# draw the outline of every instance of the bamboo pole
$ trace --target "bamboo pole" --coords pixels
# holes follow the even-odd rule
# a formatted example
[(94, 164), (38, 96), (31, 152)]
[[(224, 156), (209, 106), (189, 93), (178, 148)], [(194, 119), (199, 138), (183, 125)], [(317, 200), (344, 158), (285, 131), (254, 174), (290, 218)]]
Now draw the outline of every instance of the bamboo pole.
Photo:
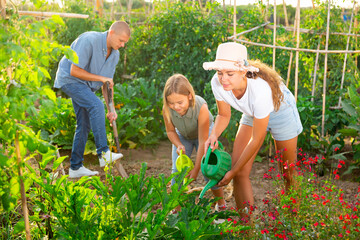
[[(312, 86), (312, 96), (311, 100), (312, 102), (314, 101), (315, 89), (316, 83), (317, 69), (319, 57), (319, 51), (318, 53), (317, 51), (316, 56), (314, 67), (313, 83)], [(321, 37), (320, 36), (318, 43), (317, 50), (321, 49), (320, 48), (321, 41)]]
[(102, 0), (96, 0), (96, 10), (98, 13), (101, 18), (103, 15), (103, 4)]
[[(321, 35), (325, 36), (327, 34), (325, 33), (320, 32), (316, 32), (313, 30), (308, 29), (300, 28), (300, 32), (303, 33), (307, 33), (312, 34)], [(331, 32), (328, 34), (333, 35), (347, 36), (360, 37), (360, 34), (350, 33), (351, 34), (347, 33)], [(292, 27), (282, 27), (284, 26), (280, 27), (284, 29), (287, 31), (295, 31), (297, 30)], [(271, 25), (266, 25), (265, 28), (273, 30), (274, 27)], [(294, 24), (295, 26), (295, 23)], [(279, 26), (278, 27), (279, 29)]]
[(114, 1), (116, 0), (112, 0), (111, 11), (111, 21), (114, 21), (115, 19), (115, 18), (114, 15), (115, 17), (114, 12)]
[(234, 27), (233, 28), (233, 32), (234, 34), (233, 35), (235, 40), (236, 32), (236, 0), (234, 0), (234, 14), (233, 23)]
[(80, 14), (70, 13), (66, 13), (52, 12), (48, 12), (30, 11), (18, 11), (18, 14), (21, 15), (38, 16), (46, 17), (50, 17), (54, 15), (58, 15), (61, 17), (78, 18), (87, 18), (90, 16), (88, 15)]
[[(316, 53), (318, 52), (322, 54), (328, 53), (326, 54), (337, 54), (346, 53), (351, 54), (360, 53), (360, 50), (347, 50), (349, 51), (343, 50), (322, 50), (308, 49), (298, 48), (294, 48), (279, 46), (278, 45), (274, 48), (280, 49), (292, 51), (298, 51)], [(234, 40), (236, 41), (256, 46), (273, 48), (274, 47), (273, 45), (257, 43), (245, 40), (237, 39)]]
[[(345, 53), (344, 60), (342, 76), (340, 89), (340, 93), (343, 88), (345, 74), (347, 58), (347, 53)], [(351, 16), (349, 30), (349, 34), (350, 34), (352, 29), (352, 25), (354, 14), (354, 12), (356, 1), (354, 0), (354, 2)], [(347, 41), (346, 50), (350, 49), (349, 48), (350, 38), (350, 36), (347, 37)], [(341, 94), (339, 94), (338, 108), (339, 107), (340, 109), (341, 103)]]
[(233, 39), (244, 34), (248, 33), (263, 27), (269, 24), (271, 22), (267, 22), (258, 26), (242, 32), (237, 34), (235, 36), (231, 36), (227, 38), (230, 40)]
[(22, 207), (24, 219), (26, 236), (26, 239), (29, 240), (31, 239), (30, 230), (29, 218), (27, 205), (26, 194), (24, 184), (22, 177), (22, 167), (20, 151), (18, 131), (17, 130), (15, 140), (16, 156), (17, 154), (18, 170), (19, 178), (21, 195), (22, 203)]
[(287, 10), (285, 0), (283, 0), (284, 15), (285, 19), (285, 26), (288, 27), (289, 25), (287, 13)]
[[(287, 75), (286, 85), (288, 88), (289, 84), (291, 72), (291, 69), (293, 56), (293, 51), (290, 52), (289, 63)], [(296, 10), (294, 23), (293, 30), (293, 37), (295, 37), (296, 32), (297, 20), (297, 16), (298, 12)]]
[[(322, 114), (322, 125), (321, 136), (324, 137), (325, 129), (325, 117), (326, 99), (326, 88), (327, 70), (327, 53), (325, 53), (324, 71), (323, 90), (323, 95)], [(327, 30), (326, 39), (325, 50), (328, 50), (329, 36), (329, 32), (330, 26), (329, 28), (330, 22), (330, 0), (328, 0), (328, 6), (327, 25)]]
[(6, 17), (6, 0), (0, 0), (0, 14), (3, 19), (7, 18)]
[[(295, 101), (297, 101), (298, 87), (298, 77), (299, 59), (299, 50), (297, 50), (296, 53), (295, 59), (296, 63), (295, 72), (295, 92), (294, 97), (295, 95)], [(298, 0), (297, 7), (297, 21), (296, 19), (297, 27), (297, 41), (296, 48), (299, 49), (300, 41), (300, 6), (300, 0)]]
[(275, 49), (276, 43), (276, 31), (277, 27), (276, 29), (277, 24), (276, 19), (276, 0), (274, 0), (274, 10), (273, 17), (274, 23), (273, 40), (273, 68), (275, 71), (276, 61), (276, 47)]

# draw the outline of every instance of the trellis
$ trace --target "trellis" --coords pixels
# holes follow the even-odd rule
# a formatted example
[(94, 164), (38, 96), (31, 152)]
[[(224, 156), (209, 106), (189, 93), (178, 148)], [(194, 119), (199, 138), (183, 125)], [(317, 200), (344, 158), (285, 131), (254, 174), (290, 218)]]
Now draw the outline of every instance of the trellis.
[[(326, 35), (326, 42), (324, 50), (320, 50), (320, 40), (316, 49), (306, 49), (300, 48), (300, 32), (311, 33), (310, 30), (300, 30), (300, 0), (297, 1), (295, 20), (293, 30), (287, 26), (286, 30), (294, 31), (294, 36), (296, 32), (296, 48), (280, 46), (276, 45), (276, 31), (277, 27), (276, 18), (276, 0), (274, 0), (274, 23), (273, 27), (268, 26), (270, 22), (266, 22), (258, 26), (237, 34), (236, 31), (236, 0), (234, 0), (234, 34), (227, 39), (251, 45), (265, 47), (273, 49), (273, 67), (275, 70), (275, 65), (276, 49), (281, 49), (291, 51), (290, 56), (286, 85), (290, 84), (289, 83), (293, 51), (296, 51), (295, 62), (296, 60), (295, 73), (295, 88), (294, 92), (295, 98), (297, 101), (298, 87), (299, 52), (309, 52), (316, 53), (316, 57), (314, 67), (314, 74), (312, 88), (312, 102), (314, 97), (317, 67), (319, 58), (319, 54), (325, 54), (323, 88), (322, 111), (322, 123), (321, 136), (324, 137), (325, 121), (326, 93), (327, 62), (327, 54), (345, 54), (340, 90), (342, 90), (343, 86), (346, 67), (347, 55), (348, 54), (360, 53), (360, 50), (349, 50), (350, 36), (359, 37), (360, 35), (356, 34), (352, 34), (352, 23), (354, 19), (354, 14), (357, 10), (355, 12), (356, 1), (354, 0), (350, 22), (349, 33), (329, 33), (330, 19), (330, 6), (331, 8), (330, 0), (328, 0), (327, 24)], [(236, 38), (238, 37), (258, 29), (261, 28), (268, 28), (273, 29), (273, 45), (253, 42)], [(328, 50), (329, 38), (329, 34), (343, 35), (347, 35), (347, 41), (346, 50)], [(329, 107), (333, 109), (341, 107), (341, 96), (339, 96), (339, 101), (337, 106)], [(285, 4), (285, 0), (283, 0), (284, 9), (286, 18), (286, 24), (288, 24)]]

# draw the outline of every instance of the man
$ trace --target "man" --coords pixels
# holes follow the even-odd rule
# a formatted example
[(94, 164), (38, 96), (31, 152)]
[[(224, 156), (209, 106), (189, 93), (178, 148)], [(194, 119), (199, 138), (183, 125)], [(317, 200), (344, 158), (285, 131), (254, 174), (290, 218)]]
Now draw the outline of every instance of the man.
[[(83, 166), (83, 156), (89, 131), (92, 129), (101, 167), (122, 157), (122, 153), (113, 153), (108, 149), (105, 125), (105, 112), (103, 102), (93, 93), (102, 87), (104, 98), (106, 95), (106, 82), (109, 82), (110, 89), (113, 91), (113, 77), (115, 72), (115, 68), (119, 60), (119, 53), (118, 49), (125, 46), (130, 37), (130, 29), (127, 23), (119, 21), (113, 23), (108, 31), (104, 32), (86, 32), (82, 34), (71, 44), (71, 48), (77, 53), (79, 61), (75, 63), (71, 61), (64, 56), (60, 61), (55, 80), (54, 87), (59, 88), (72, 99), (73, 107), (75, 111), (77, 124), (73, 142), (69, 173), (69, 178), (78, 178), (84, 176), (90, 176), (98, 174), (98, 172), (89, 170)], [(108, 111), (107, 117), (110, 122), (116, 120), (117, 115)]]

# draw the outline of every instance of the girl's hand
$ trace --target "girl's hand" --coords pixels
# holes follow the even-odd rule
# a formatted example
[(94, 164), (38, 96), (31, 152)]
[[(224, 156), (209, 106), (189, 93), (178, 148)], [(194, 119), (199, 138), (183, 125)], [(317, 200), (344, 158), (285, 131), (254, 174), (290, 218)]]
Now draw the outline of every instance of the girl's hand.
[(220, 187), (223, 186), (224, 186), (230, 183), (230, 182), (233, 178), (235, 175), (231, 169), (230, 171), (228, 171), (222, 179), (216, 186)]
[(194, 169), (192, 169), (186, 177), (190, 179), (194, 179), (191, 181), (196, 181), (198, 174), (199, 171)]
[(207, 139), (205, 143), (205, 147), (204, 154), (206, 154), (209, 147), (213, 150), (212, 151), (218, 148), (218, 138), (214, 135), (210, 135), (208, 139)]
[(185, 146), (184, 145), (180, 145), (178, 146), (176, 151), (178, 155), (180, 155), (180, 151), (182, 150), (182, 154), (186, 154), (185, 150)]

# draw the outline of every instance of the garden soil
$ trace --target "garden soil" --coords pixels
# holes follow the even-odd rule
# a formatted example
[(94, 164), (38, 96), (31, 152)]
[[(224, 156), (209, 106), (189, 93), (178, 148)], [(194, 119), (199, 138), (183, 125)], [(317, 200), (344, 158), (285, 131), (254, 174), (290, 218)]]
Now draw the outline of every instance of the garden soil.
[[(171, 142), (167, 141), (162, 141), (155, 147), (143, 149), (122, 149), (121, 151), (124, 156), (120, 161), (128, 174), (138, 174), (140, 171), (142, 163), (147, 162), (147, 167), (146, 176), (159, 176), (159, 174), (164, 174), (167, 178), (171, 173)], [(273, 184), (274, 179), (264, 179), (264, 174), (269, 172), (270, 164), (268, 160), (264, 160), (261, 162), (254, 162), (250, 177), (253, 189), (256, 207), (263, 204), (263, 200), (269, 198), (268, 191), (278, 191)], [(344, 191), (344, 199), (351, 200), (358, 194), (359, 183), (342, 179), (344, 180), (333, 180), (332, 182)], [(105, 180), (105, 172), (99, 165), (97, 156), (90, 154), (84, 156), (84, 165), (89, 169), (99, 171), (101, 179)], [(228, 207), (236, 207), (233, 195), (233, 190), (232, 183), (224, 188), (226, 202)], [(190, 189), (199, 191), (199, 193), (206, 184), (201, 173), (199, 173), (197, 180), (190, 184)], [(63, 161), (66, 175), (68, 174), (69, 164), (69, 157)], [(61, 156), (67, 155), (70, 157), (70, 150), (65, 150), (60, 152)], [(204, 197), (212, 197), (211, 191), (208, 191)], [(115, 168), (112, 174), (120, 176), (120, 175)], [(195, 150), (190, 158), (195, 159)], [(341, 171), (345, 171), (344, 167)]]

